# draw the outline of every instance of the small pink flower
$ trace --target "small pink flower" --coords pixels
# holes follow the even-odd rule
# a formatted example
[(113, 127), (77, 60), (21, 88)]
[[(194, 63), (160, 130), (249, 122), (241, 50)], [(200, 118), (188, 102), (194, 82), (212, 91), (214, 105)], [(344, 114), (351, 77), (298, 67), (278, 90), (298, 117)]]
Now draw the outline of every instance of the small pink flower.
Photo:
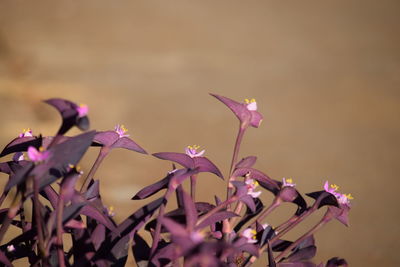
[(254, 98), (252, 99), (245, 99), (246, 107), (249, 111), (256, 111), (257, 109), (257, 104), (255, 99)]
[(282, 179), (283, 183), (282, 187), (294, 187), (297, 185), (295, 184), (294, 184), (292, 179), (291, 178), (285, 179), (287, 178), (284, 178)]
[(326, 181), (324, 185), (324, 190), (327, 192), (332, 194), (336, 197), (339, 204), (343, 205), (350, 206), (350, 200), (354, 198), (350, 195), (352, 194), (342, 194), (336, 191), (340, 188), (335, 184), (329, 185), (328, 181)]
[(40, 162), (44, 161), (50, 156), (50, 152), (48, 151), (44, 151), (43, 147), (40, 147), (38, 151), (34, 146), (30, 146), (29, 148), (28, 146), (28, 152), (27, 150), (28, 157), (31, 161), (36, 162)]
[(76, 109), (78, 113), (78, 117), (80, 118), (85, 116), (87, 115), (89, 110), (88, 106), (84, 104), (80, 104)]
[(260, 191), (254, 192), (255, 189), (259, 184), (256, 180), (252, 179), (247, 179), (245, 182), (247, 187), (248, 193), (246, 193), (254, 198), (255, 198), (259, 197), (262, 192)]
[(32, 134), (32, 130), (29, 128), (25, 129), (24, 130), (23, 128), (22, 133), (19, 134), (19, 136), (20, 138), (25, 137), (30, 137), (34, 136)]
[(202, 156), (205, 152), (205, 150), (203, 150), (199, 152), (196, 151), (201, 147), (197, 145), (192, 145), (194, 146), (187, 146), (185, 150), (186, 154), (192, 158), (197, 157), (198, 157)]
[(10, 252), (11, 252), (15, 251), (15, 247), (12, 245), (8, 245), (7, 247), (7, 251)]
[(203, 241), (204, 239), (204, 234), (202, 234), (202, 233), (198, 231), (195, 231), (190, 233), (190, 239), (195, 243), (199, 243)]
[(248, 229), (245, 229), (241, 235), (242, 235), (242, 237), (246, 238), (248, 243), (257, 243), (256, 234), (257, 234), (256, 230), (250, 228), (246, 228)]
[(124, 127), (126, 126), (122, 125), (119, 125), (119, 124), (115, 126), (114, 131), (118, 133), (120, 138), (124, 137), (128, 137), (129, 135), (125, 133), (129, 131)]

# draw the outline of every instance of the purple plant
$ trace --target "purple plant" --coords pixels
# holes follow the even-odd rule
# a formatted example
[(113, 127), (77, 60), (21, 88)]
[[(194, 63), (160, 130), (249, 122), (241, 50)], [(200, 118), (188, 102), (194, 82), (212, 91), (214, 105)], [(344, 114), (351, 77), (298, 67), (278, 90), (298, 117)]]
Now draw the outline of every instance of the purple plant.
[[(248, 127), (258, 128), (263, 117), (257, 110), (257, 104), (254, 99), (240, 103), (225, 97), (211, 94), (234, 112), (240, 123), (229, 172), (226, 176), (227, 188), (226, 198), (215, 196), (215, 203), (202, 202), (196, 199), (196, 181), (201, 172), (208, 172), (224, 180), (223, 174), (211, 160), (204, 156), (206, 151), (195, 145), (186, 147), (185, 153), (169, 152), (153, 153), (154, 157), (173, 162), (173, 169), (167, 172), (165, 177), (153, 184), (147, 186), (135, 194), (132, 199), (139, 200), (158, 194), (159, 198), (148, 203), (119, 223), (113, 220), (113, 208), (104, 208), (99, 191), (99, 180), (94, 180), (94, 176), (100, 164), (114, 148), (122, 148), (141, 153), (148, 153), (130, 138), (125, 127), (119, 124), (111, 131), (90, 131), (74, 136), (65, 136), (66, 132), (75, 126), (85, 131), (89, 128), (88, 107), (61, 99), (50, 99), (45, 102), (56, 108), (62, 116), (62, 123), (55, 136), (37, 136), (28, 128), (3, 148), (0, 158), (13, 153), (12, 160), (0, 162), (0, 171), (7, 174), (9, 178), (0, 197), (0, 206), (8, 195), (12, 204), (0, 210), (0, 262), (6, 266), (12, 266), (12, 262), (25, 257), (32, 266), (125, 266), (130, 250), (138, 266), (249, 266), (261, 257), (266, 257), (270, 267), (277, 266), (285, 267), (316, 266), (320, 267), (347, 266), (345, 259), (333, 258), (326, 263), (314, 264), (312, 259), (316, 253), (314, 233), (334, 218), (347, 226), (351, 195), (338, 193), (338, 186), (325, 183), (323, 190), (306, 194), (311, 200), (309, 204), (298, 191), (292, 179), (275, 180), (254, 167), (257, 157), (251, 156), (238, 160), (241, 141)], [(296, 240), (284, 240), (285, 235), (317, 210), (325, 207), (326, 211), (319, 222)], [(297, 206), (295, 213), (283, 223), (273, 227), (267, 223), (267, 217), (286, 201)], [(86, 176), (77, 165), (90, 147), (100, 147), (98, 157)], [(22, 231), (5, 243), (4, 237), (12, 224)], [(271, 204), (265, 206), (259, 197), (268, 192), (275, 196)], [(178, 208), (167, 212), (167, 208), (175, 196)], [(67, 235), (72, 239), (72, 247), (66, 248), (63, 240)], [(190, 179), (190, 193), (186, 193), (182, 185)], [(150, 232), (151, 240), (143, 239), (143, 231)], [(26, 210), (25, 202), (32, 202), (32, 211)], [(78, 191), (77, 184), (80, 179), (83, 184)], [(29, 220), (27, 214), (33, 214)]]

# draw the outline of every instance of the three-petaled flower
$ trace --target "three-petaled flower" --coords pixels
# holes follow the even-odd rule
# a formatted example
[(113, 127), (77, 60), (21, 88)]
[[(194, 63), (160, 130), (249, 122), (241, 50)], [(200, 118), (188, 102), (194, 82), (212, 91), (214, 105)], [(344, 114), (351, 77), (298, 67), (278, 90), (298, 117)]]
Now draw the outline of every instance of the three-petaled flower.
[(25, 129), (23, 129), (21, 133), (19, 135), (20, 138), (25, 137), (30, 137), (34, 136), (32, 134), (32, 130), (29, 128)]
[(247, 194), (254, 198), (255, 198), (259, 197), (262, 192), (260, 191), (254, 192), (255, 189), (259, 184), (256, 180), (252, 179), (247, 179), (245, 182), (247, 189)]
[(249, 111), (256, 111), (257, 109), (257, 103), (255, 99), (253, 97), (252, 99), (248, 100), (250, 99), (245, 99), (246, 107)]
[(83, 117), (87, 115), (89, 110), (88, 106), (85, 104), (79, 104), (81, 105), (77, 106), (76, 111), (78, 112), (78, 116), (79, 118)]
[(200, 147), (201, 146), (195, 145), (191, 146), (187, 146), (185, 149), (185, 153), (192, 158), (199, 157), (203, 156), (203, 155), (205, 152), (205, 150), (203, 150), (199, 152), (198, 151)]
[(349, 206), (350, 204), (350, 200), (354, 198), (350, 195), (352, 194), (342, 194), (336, 191), (340, 188), (335, 184), (331, 184), (330, 186), (327, 180), (324, 185), (324, 190), (329, 193), (330, 193), (335, 196), (339, 203), (339, 204)]
[(129, 137), (129, 134), (126, 134), (128, 131), (125, 127), (124, 125), (118, 125), (120, 124), (116, 125), (114, 129), (117, 134), (118, 132), (119, 138), (125, 137)]
[(283, 184), (282, 182), (282, 187), (294, 187), (297, 185), (295, 184), (294, 184), (292, 179), (291, 178), (285, 179), (287, 178), (283, 178), (282, 180)]
[(36, 163), (44, 161), (50, 156), (50, 152), (49, 151), (45, 151), (43, 147), (40, 147), (38, 151), (34, 146), (30, 146), (27, 151), (28, 157), (30, 160)]
[(242, 237), (246, 238), (248, 243), (257, 243), (257, 239), (256, 237), (257, 231), (251, 228), (248, 228), (244, 230), (241, 235)]

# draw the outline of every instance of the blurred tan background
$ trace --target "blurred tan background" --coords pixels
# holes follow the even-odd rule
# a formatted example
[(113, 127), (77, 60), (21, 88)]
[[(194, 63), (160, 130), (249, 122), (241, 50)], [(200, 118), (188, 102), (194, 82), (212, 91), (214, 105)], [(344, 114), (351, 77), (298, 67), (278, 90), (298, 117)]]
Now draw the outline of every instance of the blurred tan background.
[[(334, 221), (316, 235), (319, 250), (316, 262), (338, 256), (346, 258), (352, 266), (400, 266), (398, 187), (399, 160), (400, 70), (400, 1), (294, 1), (290, 3), (259, 1), (50, 1), (0, 1), (0, 95), (1, 147), (17, 135), (22, 128), (31, 127), (36, 134), (52, 135), (57, 129), (60, 121), (57, 113), (39, 101), (52, 97), (61, 97), (89, 105), (92, 129), (111, 130), (117, 122), (125, 124), (132, 138), (151, 153), (163, 151), (182, 151), (187, 144), (200, 144), (223, 172), (227, 173), (237, 128), (237, 120), (227, 108), (207, 94), (211, 92), (237, 99), (256, 98), (264, 120), (260, 129), (250, 129), (244, 139), (241, 156), (255, 155), (259, 158), (257, 167), (274, 178), (293, 177), (302, 193), (319, 190), (326, 179), (340, 185), (343, 192), (350, 192), (354, 195), (349, 229)], [(120, 221), (144, 202), (134, 202), (130, 200), (139, 188), (161, 178), (170, 167), (170, 163), (127, 151), (113, 151), (98, 172), (105, 204), (116, 206), (116, 220)], [(201, 199), (212, 201), (213, 194), (224, 195), (224, 183), (208, 174), (200, 180)], [(282, 214), (271, 218), (271, 223), (279, 223), (295, 208), (288, 205)], [(97, 152), (90, 151), (82, 166), (87, 171)], [(307, 230), (318, 218), (314, 217), (302, 229)], [(267, 201), (271, 198), (266, 194), (262, 197)]]

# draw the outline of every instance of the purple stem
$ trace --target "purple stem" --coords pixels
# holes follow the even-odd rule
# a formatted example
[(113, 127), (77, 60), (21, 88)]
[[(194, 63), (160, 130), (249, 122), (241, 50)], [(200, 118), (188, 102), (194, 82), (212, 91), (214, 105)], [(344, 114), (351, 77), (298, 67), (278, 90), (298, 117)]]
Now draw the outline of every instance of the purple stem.
[(170, 188), (168, 188), (164, 198), (165, 203), (163, 203), (159, 210), (159, 213), (157, 219), (157, 223), (155, 231), (153, 237), (153, 241), (150, 253), (150, 257), (151, 259), (156, 250), (158, 246), (158, 243), (160, 239), (161, 228), (162, 224), (161, 225), (161, 220), (164, 215), (167, 202), (173, 192), (174, 191)]
[(225, 201), (221, 203), (217, 206), (215, 207), (200, 218), (196, 224), (196, 226), (200, 225), (200, 224), (213, 215), (225, 207), (234, 202), (238, 200), (238, 197), (236, 196), (232, 196), (232, 197)]
[(13, 218), (15, 217), (21, 205), (20, 201), (20, 194), (18, 191), (15, 195), (9, 210), (8, 211), (7, 215), (4, 219), (1, 225), (0, 230), (0, 244), (11, 223)]
[(58, 202), (57, 213), (57, 237), (56, 241), (57, 249), (57, 253), (59, 261), (59, 266), (61, 267), (65, 267), (65, 261), (64, 257), (63, 244), (62, 235), (63, 231), (62, 218), (64, 206), (64, 202), (63, 197), (60, 197)]
[(195, 174), (190, 177), (190, 181), (191, 197), (193, 201), (194, 203), (195, 201), (195, 197), (196, 191), (195, 191), (196, 189), (197, 175)]
[(312, 235), (333, 218), (333, 214), (331, 212), (329, 208), (321, 220), (313, 227), (307, 232), (299, 238), (289, 246), (281, 253), (275, 258), (276, 263), (277, 262), (284, 258), (286, 256), (297, 246), (307, 238)]
[(100, 165), (103, 160), (108, 154), (110, 150), (110, 148), (108, 147), (102, 147), (100, 150), (99, 154), (94, 164), (90, 170), (82, 185), (80, 192), (82, 193), (87, 190), (88, 187), (90, 182)]
[(258, 220), (260, 222), (267, 216), (276, 208), (280, 206), (282, 202), (281, 202), (279, 198), (275, 198), (271, 204), (268, 208), (261, 212), (252, 224), (253, 228)]
[(47, 256), (45, 255), (47, 254), (45, 248), (44, 241), (43, 224), (41, 210), (41, 204), (39, 200), (39, 185), (37, 180), (36, 177), (32, 177), (33, 181), (34, 192), (33, 197), (34, 214), (35, 218), (37, 231), (38, 241), (38, 246), (39, 254), (41, 257), (44, 264), (45, 261)]
[(231, 176), (235, 165), (236, 163), (240, 148), (240, 145), (244, 135), (246, 128), (244, 128), (240, 125), (238, 133), (236, 140), (232, 158), (229, 174), (229, 176), (227, 188), (227, 199), (229, 199), (232, 195), (233, 191), (233, 187), (231, 184), (232, 181), (234, 181), (234, 177)]

